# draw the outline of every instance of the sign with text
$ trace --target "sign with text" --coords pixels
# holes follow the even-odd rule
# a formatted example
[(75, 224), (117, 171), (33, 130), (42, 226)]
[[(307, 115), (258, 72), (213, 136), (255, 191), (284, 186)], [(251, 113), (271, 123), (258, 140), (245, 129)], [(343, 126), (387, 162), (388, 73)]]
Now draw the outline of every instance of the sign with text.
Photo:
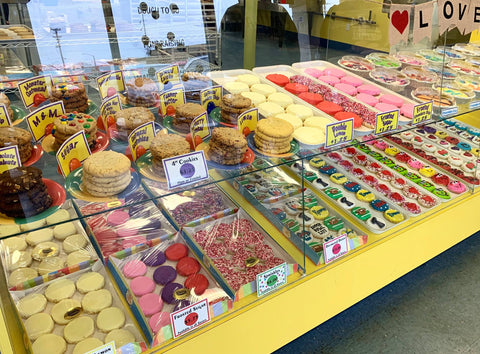
[(323, 249), (325, 264), (327, 264), (345, 255), (348, 251), (348, 239), (347, 234), (343, 234), (331, 240), (324, 243), (323, 245)]
[(125, 82), (124, 77), (122, 71), (118, 70), (120, 71), (115, 71), (107, 73), (96, 78), (97, 83), (102, 101), (106, 98), (112, 96), (121, 91), (125, 91)]
[(161, 160), (162, 161), (168, 184), (168, 188), (171, 189), (181, 186), (192, 184), (209, 178), (208, 170), (203, 150)]
[(214, 108), (216, 107), (220, 107), (221, 102), (223, 95), (223, 87), (221, 86), (214, 86), (202, 90), (200, 93), (200, 100), (201, 104), (205, 109), (208, 113), (209, 112)]
[(0, 127), (6, 127), (11, 125), (11, 118), (13, 118), (14, 117), (9, 117), (8, 113), (7, 108), (4, 104), (0, 104)]
[(415, 125), (431, 119), (432, 118), (433, 102), (434, 101), (432, 101), (421, 104), (418, 104), (414, 106), (413, 116), (412, 121), (412, 125)]
[[(207, 113), (205, 112), (193, 119), (190, 128), (191, 135), (192, 141), (195, 147), (205, 140), (210, 137), (211, 133), (208, 120)], [(200, 139), (196, 139), (197, 135)]]
[(399, 109), (391, 111), (376, 114), (375, 134), (376, 135), (396, 130), (398, 127), (398, 125)]
[(121, 97), (117, 94), (114, 95), (104, 100), (101, 105), (100, 109), (100, 113), (102, 117), (104, 120), (104, 125), (105, 123), (105, 119), (110, 115), (114, 115), (120, 111), (122, 110), (122, 106), (120, 98)]
[(60, 117), (65, 114), (65, 110), (62, 101), (58, 101), (44, 106), (37, 110), (26, 116), (26, 121), (35, 141), (38, 141), (50, 132), (53, 127), (53, 122), (55, 118)]
[(91, 155), (91, 151), (88, 145), (87, 139), (84, 131), (83, 130), (76, 133), (70, 137), (61, 145), (56, 154), (57, 162), (64, 177), (67, 177), (70, 173), (81, 165), (81, 163)]
[(168, 83), (175, 84), (177, 84), (181, 82), (180, 78), (179, 69), (178, 65), (173, 65), (168, 67), (167, 67), (160, 70), (156, 72), (156, 75), (158, 82), (163, 84), (164, 85)]
[(237, 126), (239, 131), (245, 136), (249, 135), (249, 134), (255, 130), (257, 125), (258, 119), (258, 108), (254, 108), (249, 110), (242, 113), (238, 118), (238, 124)]
[(13, 146), (10, 146), (2, 148), (0, 148), (0, 173), (3, 173), (5, 171), (16, 168), (16, 167), (20, 167), (22, 166), (17, 144)]
[[(167, 91), (160, 95), (160, 111), (163, 116), (169, 115), (171, 110), (176, 108), (177, 106), (185, 104), (185, 95), (183, 89), (175, 89)], [(173, 107), (170, 110), (169, 107)]]
[(52, 78), (48, 74), (43, 76), (38, 76), (21, 81), (18, 85), (19, 92), (25, 107), (29, 108), (37, 104), (42, 102), (49, 97), (49, 91), (52, 85)]
[(94, 349), (84, 354), (115, 354), (116, 352), (115, 342), (113, 341), (108, 343)]
[(135, 161), (148, 150), (152, 141), (156, 135), (155, 126), (155, 122), (148, 122), (133, 130), (129, 136), (128, 135), (128, 140), (132, 155), (134, 161)]
[(257, 296), (260, 297), (270, 292), (287, 283), (287, 265), (288, 264), (284, 263), (277, 266), (259, 274), (258, 273), (256, 277), (257, 291)]
[(210, 317), (208, 302), (208, 299), (205, 299), (170, 314), (170, 317), (173, 333), (174, 338), (178, 337), (191, 331), (209, 322), (211, 318)]
[(350, 118), (345, 120), (333, 123), (328, 124), (326, 127), (326, 134), (325, 147), (328, 148), (333, 146), (351, 141), (353, 138), (353, 129), (354, 125), (353, 118)]

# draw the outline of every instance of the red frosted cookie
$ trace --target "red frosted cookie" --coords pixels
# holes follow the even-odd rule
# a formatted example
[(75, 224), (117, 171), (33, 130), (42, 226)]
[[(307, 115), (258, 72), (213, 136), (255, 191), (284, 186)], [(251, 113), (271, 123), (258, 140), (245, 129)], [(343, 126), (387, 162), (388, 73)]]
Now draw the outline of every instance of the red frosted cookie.
[(165, 253), (165, 255), (168, 260), (177, 261), (187, 256), (188, 254), (188, 249), (186, 245), (179, 243), (175, 243), (167, 248), (164, 253)]
[(354, 128), (358, 128), (361, 127), (363, 120), (363, 119), (356, 114), (352, 112), (337, 112), (333, 117), (339, 121), (345, 120), (351, 118), (353, 118), (354, 122)]
[(342, 107), (339, 105), (332, 102), (327, 101), (323, 101), (316, 105), (316, 109), (317, 108), (328, 114), (333, 116), (337, 113), (343, 111)]
[(318, 93), (306, 92), (302, 92), (297, 96), (308, 103), (313, 104), (311, 105), (316, 105), (323, 101), (323, 97), (319, 94)]
[(179, 275), (184, 276), (189, 276), (193, 274), (198, 273), (200, 270), (200, 266), (199, 262), (195, 259), (191, 257), (182, 257), (178, 262), (176, 266), (176, 270)]
[(431, 178), (433, 182), (439, 185), (447, 186), (449, 184), (450, 180), (450, 178), (446, 175), (439, 173), (438, 173), (431, 177)]
[(207, 278), (204, 275), (200, 274), (193, 274), (186, 279), (184, 284), (186, 288), (191, 289), (193, 289), (196, 295), (198, 296), (203, 294), (208, 287), (209, 286), (209, 282)]
[(286, 90), (296, 95), (300, 95), (299, 94), (304, 92), (308, 92), (308, 87), (304, 85), (296, 83), (289, 83), (284, 86), (285, 90)]
[(284, 86), (290, 82), (287, 76), (280, 74), (270, 74), (266, 76), (266, 80), (267, 79), (275, 84), (283, 87)]

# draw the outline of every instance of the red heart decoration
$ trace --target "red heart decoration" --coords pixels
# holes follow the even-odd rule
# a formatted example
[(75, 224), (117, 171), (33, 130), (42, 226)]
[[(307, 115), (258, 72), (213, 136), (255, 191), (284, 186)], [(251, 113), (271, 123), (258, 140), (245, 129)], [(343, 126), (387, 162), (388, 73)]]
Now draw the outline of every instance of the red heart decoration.
[(407, 26), (408, 26), (409, 20), (409, 15), (407, 9), (402, 12), (401, 12), (397, 10), (392, 14), (391, 18), (391, 22), (394, 27), (402, 34)]

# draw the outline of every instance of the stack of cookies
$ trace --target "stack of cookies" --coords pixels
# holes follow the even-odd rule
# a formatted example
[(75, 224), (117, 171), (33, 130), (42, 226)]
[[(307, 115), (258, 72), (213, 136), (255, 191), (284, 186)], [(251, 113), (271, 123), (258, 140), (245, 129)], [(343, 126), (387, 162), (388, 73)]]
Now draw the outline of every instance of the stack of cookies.
[(254, 141), (257, 148), (265, 153), (276, 154), (280, 154), (289, 152), (291, 148), (290, 143), (292, 139), (294, 130), (292, 124), (280, 118), (268, 118), (266, 119), (259, 120), (255, 132)]
[(11, 103), (9, 99), (5, 93), (1, 92), (0, 93), (0, 104), (4, 104), (6, 108), (8, 115), (11, 121), (15, 120), (14, 119), (14, 114), (12, 109), (10, 105), (11, 105)]
[(151, 107), (155, 106), (157, 100), (158, 90), (157, 84), (153, 80), (148, 78), (139, 77), (127, 81), (126, 88), (127, 104), (138, 107)]
[(152, 112), (148, 109), (144, 107), (134, 107), (130, 108), (124, 109), (114, 115), (114, 118), (116, 123), (118, 135), (119, 138), (126, 140), (131, 132), (136, 128), (148, 122), (153, 121), (155, 118)]
[(252, 102), (250, 98), (245, 97), (241, 94), (227, 94), (222, 97), (221, 108), (221, 113), (222, 121), (231, 124), (236, 125), (238, 122), (238, 116), (252, 107)]
[(85, 112), (88, 107), (88, 97), (87, 97), (84, 85), (81, 83), (69, 84), (71, 83), (57, 83), (52, 88), (50, 99), (51, 102), (62, 101), (66, 112)]
[(160, 134), (155, 137), (152, 141), (150, 146), (150, 150), (152, 157), (152, 168), (154, 172), (163, 177), (165, 174), (162, 161), (167, 158), (185, 154), (190, 152), (190, 144), (182, 137), (178, 135), (170, 134), (166, 135), (164, 134)]
[(211, 84), (210, 78), (200, 73), (196, 72), (184, 72), (181, 77), (184, 88), (185, 94), (186, 99), (200, 101), (200, 91), (212, 85)]
[(96, 120), (89, 115), (82, 113), (77, 113), (73, 112), (54, 119), (54, 126), (52, 130), (52, 133), (55, 139), (55, 144), (58, 148), (67, 138), (84, 129), (88, 144), (92, 148), (95, 146), (96, 142), (97, 127)]
[(0, 148), (12, 146), (17, 145), (20, 157), (22, 163), (25, 163), (30, 157), (32, 153), (32, 146), (31, 142), (32, 138), (31, 133), (23, 129), (15, 127), (0, 127)]
[(208, 156), (211, 160), (220, 164), (229, 165), (235, 165), (241, 163), (247, 150), (247, 142), (242, 133), (235, 129), (231, 128), (222, 127), (213, 129), (209, 144)]
[(36, 215), (49, 208), (52, 204), (52, 200), (42, 179), (42, 170), (31, 166), (29, 167), (19, 167), (5, 171), (0, 174), (0, 212), (10, 217), (21, 218), (30, 217)]
[(172, 124), (174, 128), (183, 133), (190, 133), (190, 126), (194, 118), (195, 118), (206, 111), (204, 107), (199, 104), (193, 103), (187, 103), (176, 107), (175, 117), (173, 117)]
[(84, 190), (93, 196), (102, 197), (112, 196), (122, 192), (131, 183), (130, 161), (125, 155), (112, 151), (101, 151), (89, 156), (83, 163), (83, 170), (82, 185)]

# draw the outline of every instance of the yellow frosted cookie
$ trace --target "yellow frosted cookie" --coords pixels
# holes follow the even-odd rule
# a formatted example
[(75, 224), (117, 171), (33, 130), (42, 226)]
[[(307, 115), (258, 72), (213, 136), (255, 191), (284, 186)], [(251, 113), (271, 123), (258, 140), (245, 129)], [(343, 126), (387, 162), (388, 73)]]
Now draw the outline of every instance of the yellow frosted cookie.
[(53, 234), (56, 239), (62, 241), (67, 237), (76, 233), (77, 231), (75, 226), (72, 222), (68, 222), (55, 226), (53, 230)]
[(11, 237), (6, 239), (2, 240), (2, 250), (3, 252), (24, 251), (27, 247), (27, 245), (24, 239), (20, 237)]
[(91, 257), (90, 253), (86, 250), (79, 250), (69, 254), (67, 257), (67, 264), (69, 267), (80, 263), (86, 261), (90, 261)]
[(266, 100), (265, 96), (259, 93), (253, 92), (242, 92), (241, 94), (242, 96), (250, 99), (252, 103), (253, 107), (257, 107), (262, 103), (266, 102)]
[(329, 211), (325, 208), (321, 206), (314, 206), (309, 210), (312, 215), (313, 215), (315, 219), (320, 220), (322, 220), (329, 216)]
[(289, 113), (293, 114), (299, 117), (303, 121), (307, 119), (308, 118), (313, 116), (313, 112), (310, 108), (300, 104), (291, 104), (286, 108), (286, 112)]
[(363, 189), (361, 189), (356, 192), (356, 196), (358, 200), (366, 202), (370, 202), (374, 200), (375, 199), (375, 195), (371, 192), (367, 190)]
[(98, 314), (96, 323), (99, 329), (104, 332), (109, 332), (115, 329), (118, 329), (124, 326), (125, 320), (125, 316), (122, 310), (116, 307), (111, 307), (104, 309)]
[(40, 243), (50, 241), (53, 239), (53, 230), (48, 228), (45, 228), (28, 233), (25, 239), (27, 243), (31, 246), (35, 246)]
[(65, 326), (63, 334), (64, 337), (67, 342), (75, 344), (91, 336), (94, 332), (95, 327), (93, 319), (87, 316), (81, 316), (72, 320)]
[(83, 298), (81, 303), (83, 308), (86, 313), (95, 314), (108, 307), (112, 305), (112, 296), (109, 290), (105, 289), (102, 289), (87, 293)]
[(320, 129), (311, 127), (300, 127), (294, 130), (293, 136), (297, 141), (303, 144), (314, 145), (322, 145), (325, 141), (325, 137), (324, 133)]
[(390, 209), (389, 209), (384, 212), (384, 214), (385, 218), (389, 221), (393, 223), (398, 223), (403, 221), (404, 219), (404, 217), (402, 213), (401, 214), (398, 210)]
[(19, 226), (15, 224), (3, 224), (5, 225), (0, 225), (0, 236), (7, 236), (19, 233), (21, 230)]
[(348, 181), (347, 180), (346, 176), (341, 173), (335, 173), (331, 175), (330, 178), (331, 181), (337, 184), (343, 184)]
[(57, 303), (62, 300), (72, 297), (74, 294), (76, 289), (75, 284), (72, 280), (68, 279), (58, 279), (50, 284), (45, 291), (45, 297), (51, 302)]
[(28, 335), (31, 340), (36, 340), (40, 336), (52, 332), (54, 327), (54, 323), (50, 315), (46, 313), (41, 312), (33, 315), (27, 319), (24, 323), (25, 328)]
[(38, 276), (38, 274), (36, 270), (31, 268), (19, 268), (15, 270), (9, 275), (8, 282), (11, 287), (19, 284), (30, 279), (32, 279)]
[(56, 243), (48, 241), (49, 242), (42, 242), (35, 246), (32, 252), (32, 258), (38, 261), (41, 261), (46, 258), (51, 257), (58, 256), (58, 255), (60, 251), (60, 247)]
[(22, 317), (27, 318), (37, 313), (41, 312), (46, 308), (47, 300), (43, 294), (32, 293), (19, 300), (17, 304), (17, 309), (19, 313)]
[(326, 162), (322, 159), (318, 157), (315, 157), (309, 160), (310, 167), (311, 166), (315, 168), (319, 168), (324, 166)]
[(71, 319), (69, 315), (77, 310), (81, 311), (81, 306), (80, 302), (74, 299), (64, 299), (59, 302), (52, 307), (50, 314), (53, 320), (58, 324), (63, 325), (68, 323)]
[(24, 231), (28, 231), (36, 229), (44, 225), (45, 225), (46, 221), (45, 219), (42, 219), (34, 222), (23, 224), (20, 225), (21, 230)]
[(265, 103), (261, 103), (258, 107), (259, 112), (263, 117), (267, 118), (276, 116), (278, 114), (283, 113), (285, 112), (283, 108), (277, 104), (276, 103), (268, 102), (263, 102)]
[(64, 209), (60, 209), (54, 213), (46, 218), (46, 222), (48, 225), (55, 224), (60, 222), (69, 220), (70, 219), (70, 215), (68, 211)]
[[(96, 338), (92, 337), (83, 340), (77, 343), (74, 348), (72, 354), (83, 354), (87, 352), (91, 351), (103, 345), (104, 343), (100, 340)], [(117, 345), (116, 348), (118, 348)]]
[(27, 249), (28, 250), (22, 251), (15, 251), (10, 253), (5, 257), (6, 259), (6, 266), (9, 271), (12, 271), (16, 269), (30, 266), (32, 262), (31, 251)]
[(267, 97), (273, 93), (277, 92), (275, 91), (277, 90), (273, 87), (267, 84), (263, 84), (259, 83), (261, 84), (255, 84), (250, 87), (250, 89), (252, 92), (256, 92), (262, 94)]
[(237, 76), (236, 80), (237, 82), (241, 82), (247, 84), (249, 87), (255, 84), (259, 84), (260, 83), (260, 79), (256, 76), (252, 74), (241, 74)]
[(57, 335), (49, 333), (50, 334), (45, 334), (41, 336), (33, 343), (32, 347), (33, 353), (38, 354), (62, 354), (66, 351), (67, 347), (65, 340), (61, 337)]
[(119, 348), (129, 343), (135, 342), (135, 338), (133, 334), (128, 330), (124, 329), (115, 329), (108, 333), (105, 338), (105, 343), (110, 343), (108, 342), (114, 341), (116, 346), (114, 347)]
[(65, 267), (65, 260), (61, 257), (50, 257), (43, 260), (42, 260), (37, 269), (39, 274), (42, 275), (61, 269)]
[(295, 115), (288, 113), (281, 113), (279, 114), (278, 114), (274, 117), (277, 118), (282, 119), (290, 123), (294, 128), (295, 129), (302, 127), (303, 123), (302, 120)]
[(280, 106), (285, 109), (289, 105), (293, 104), (293, 99), (288, 95), (284, 93), (278, 92), (273, 92), (275, 93), (271, 93), (267, 98), (267, 101), (270, 102), (278, 104)]
[(246, 92), (250, 91), (250, 89), (248, 85), (244, 83), (235, 81), (236, 82), (228, 82), (223, 85), (223, 88), (232, 94)]
[(79, 292), (84, 293), (92, 292), (93, 291), (98, 290), (104, 287), (105, 281), (104, 276), (99, 273), (95, 272), (89, 272), (82, 275), (77, 281), (76, 286)]
[(63, 250), (67, 253), (71, 253), (80, 249), (86, 248), (84, 247), (87, 246), (87, 241), (85, 237), (81, 234), (75, 234), (67, 237), (63, 242)]
[(313, 116), (313, 117), (306, 118), (304, 122), (303, 121), (304, 126), (309, 127), (313, 127), (318, 128), (325, 132), (326, 128), (326, 125), (331, 123), (333, 122), (324, 117)]

